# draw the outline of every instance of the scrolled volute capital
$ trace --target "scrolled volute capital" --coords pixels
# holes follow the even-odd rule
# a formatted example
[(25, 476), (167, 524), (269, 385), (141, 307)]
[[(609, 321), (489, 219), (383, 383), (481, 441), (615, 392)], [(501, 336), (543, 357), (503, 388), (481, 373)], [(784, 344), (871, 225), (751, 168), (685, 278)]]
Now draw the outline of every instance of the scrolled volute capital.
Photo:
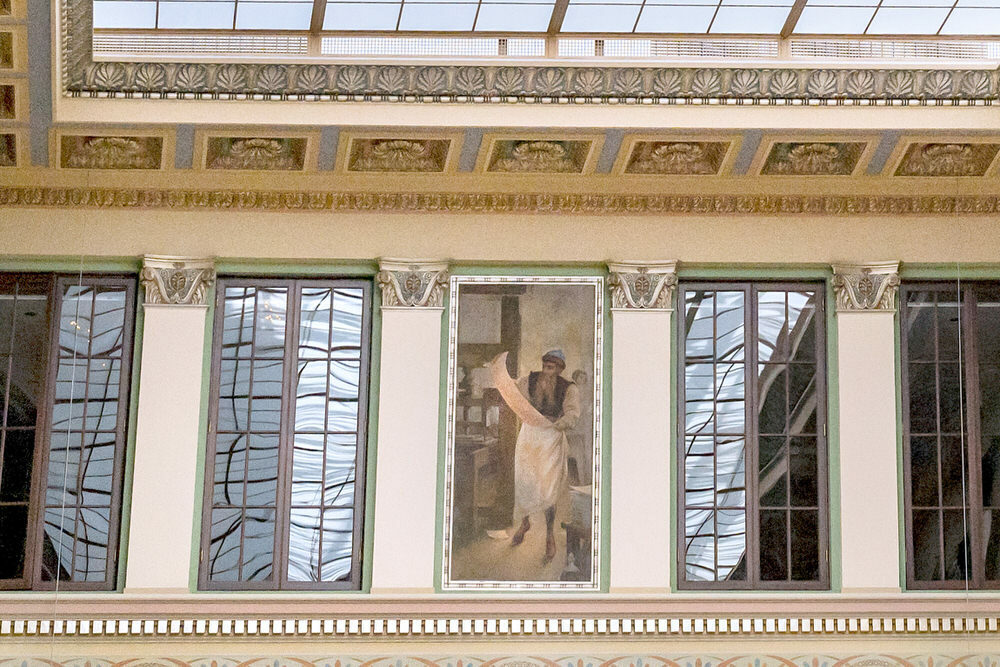
[(444, 296), (448, 283), (448, 265), (444, 262), (408, 260), (381, 260), (376, 278), (381, 290), (381, 303), (383, 308), (441, 308), (444, 304)]
[(837, 312), (894, 312), (896, 307), (896, 297), (900, 283), (899, 274), (899, 262), (881, 262), (862, 264), (834, 264), (832, 285), (835, 294)]
[(610, 274), (608, 281), (613, 310), (642, 310), (651, 311), (671, 309), (674, 290), (677, 284), (677, 261), (672, 261), (660, 262), (609, 262), (608, 267)]
[(214, 260), (205, 258), (193, 258), (153, 255), (145, 255), (143, 259), (143, 265), (140, 278), (144, 291), (144, 305), (169, 305), (206, 306), (208, 291), (215, 281)]

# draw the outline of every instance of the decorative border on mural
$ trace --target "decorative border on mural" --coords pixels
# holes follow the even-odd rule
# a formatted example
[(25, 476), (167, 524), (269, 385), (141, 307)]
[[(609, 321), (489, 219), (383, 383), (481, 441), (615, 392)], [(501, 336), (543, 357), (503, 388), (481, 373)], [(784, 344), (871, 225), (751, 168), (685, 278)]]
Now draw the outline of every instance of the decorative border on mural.
[(724, 68), (558, 66), (337, 64), (156, 63), (94, 62), (92, 51), (92, 0), (62, 0), (60, 7), (63, 94), (76, 97), (361, 101), (508, 103), (512, 102), (689, 104), (701, 102), (807, 104), (881, 103), (886, 104), (991, 104), (1000, 94), (999, 70), (950, 69)]
[(0, 638), (78, 639), (84, 637), (180, 638), (203, 637), (275, 637), (361, 639), (434, 637), (439, 638), (566, 638), (589, 639), (632, 637), (659, 638), (675, 637), (716, 639), (720, 637), (872, 637), (903, 636), (988, 638), (993, 641), (1000, 637), (997, 616), (872, 616), (839, 617), (758, 617), (754, 618), (618, 616), (560, 618), (556, 617), (517, 618), (475, 617), (406, 618), (400, 617), (308, 618), (151, 618), (5, 619), (0, 622)]
[[(599, 591), (601, 566), (601, 486), (603, 440), (602, 435), (603, 359), (604, 278), (591, 276), (481, 276), (457, 275), (451, 277), (449, 288), (450, 299), (448, 339), (448, 376), (446, 414), (446, 453), (442, 561), (442, 590), (506, 591), (537, 590), (552, 592), (565, 591)], [(591, 407), (594, 418), (593, 491), (591, 538), (591, 569), (589, 581), (520, 581), (454, 580), (450, 578), (452, 520), (454, 512), (452, 487), (454, 464), (455, 434), (456, 376), (459, 292), (461, 285), (518, 285), (571, 285), (592, 286), (595, 290), (594, 323), (594, 402)], [(544, 624), (546, 619), (537, 619)]]
[(597, 656), (585, 654), (545, 657), (534, 655), (515, 655), (487, 657), (453, 656), (444, 657), (397, 655), (371, 656), (332, 656), (321, 658), (280, 656), (175, 658), (171, 657), (120, 659), (81, 657), (58, 662), (47, 658), (23, 658), (0, 660), (0, 667), (186, 667), (275, 667), (279, 665), (294, 665), (298, 667), (399, 667), (403, 665), (420, 665), (424, 667), (579, 667), (709, 667), (767, 667), (771, 665), (793, 667), (987, 667), (1000, 661), (1000, 654), (970, 654), (959, 656), (932, 654), (917, 655), (865, 654), (838, 656), (821, 654), (781, 655), (761, 653), (741, 656), (681, 655), (670, 656), (654, 655)]
[(686, 215), (822, 215), (843, 216), (866, 215), (936, 215), (949, 214), (988, 215), (1000, 212), (1000, 195), (647, 195), (560, 193), (453, 193), (445, 192), (407, 193), (202, 189), (144, 189), (140, 188), (0, 186), (0, 207), (47, 207), (64, 208), (271, 211), (393, 212), (414, 213), (493, 213), (611, 215), (625, 214)]

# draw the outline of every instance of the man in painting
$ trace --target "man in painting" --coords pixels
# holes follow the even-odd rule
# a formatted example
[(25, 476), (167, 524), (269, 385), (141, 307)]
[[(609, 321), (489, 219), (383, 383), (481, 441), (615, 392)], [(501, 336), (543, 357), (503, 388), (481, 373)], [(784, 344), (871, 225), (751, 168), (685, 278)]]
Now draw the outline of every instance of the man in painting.
[[(498, 383), (498, 388), (507, 403), (522, 421), (515, 448), (514, 467), (514, 525), (520, 520), (520, 525), (510, 542), (513, 547), (520, 545), (531, 526), (530, 518), (532, 514), (544, 513), (546, 524), (546, 547), (544, 557), (546, 563), (554, 558), (556, 551), (554, 532), (555, 506), (561, 494), (565, 491), (568, 442), (566, 432), (573, 428), (580, 415), (579, 390), (576, 385), (561, 376), (566, 366), (565, 355), (560, 349), (553, 349), (543, 354), (541, 371), (535, 371), (515, 381), (517, 395), (512, 392), (513, 387)], [(506, 372), (506, 352), (494, 360), (494, 377), (503, 376), (507, 383), (512, 382)]]

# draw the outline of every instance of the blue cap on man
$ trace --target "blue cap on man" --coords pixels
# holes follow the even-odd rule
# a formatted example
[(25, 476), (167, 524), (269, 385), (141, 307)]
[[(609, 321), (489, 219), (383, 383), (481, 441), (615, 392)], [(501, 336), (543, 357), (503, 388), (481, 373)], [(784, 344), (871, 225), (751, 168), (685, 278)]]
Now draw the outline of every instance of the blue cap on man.
[(549, 361), (550, 362), (557, 363), (564, 368), (566, 367), (565, 353), (560, 349), (554, 349), (545, 353), (542, 357), (543, 362)]

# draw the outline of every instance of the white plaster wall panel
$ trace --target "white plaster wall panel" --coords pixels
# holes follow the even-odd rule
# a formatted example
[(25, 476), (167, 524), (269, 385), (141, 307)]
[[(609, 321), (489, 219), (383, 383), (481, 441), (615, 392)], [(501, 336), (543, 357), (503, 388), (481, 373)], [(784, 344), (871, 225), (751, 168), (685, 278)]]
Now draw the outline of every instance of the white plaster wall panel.
[(900, 587), (898, 501), (896, 386), (894, 330), (894, 312), (838, 312), (836, 316), (838, 329), (842, 571), (842, 589), (846, 592), (863, 590), (898, 591)]
[(433, 592), (434, 570), (438, 442), (442, 317), (442, 308), (421, 307), (417, 308), (383, 308), (379, 393), (379, 417), (376, 471), (372, 593), (413, 592)]
[(145, 305), (136, 432), (135, 456), (125, 588), (128, 593), (149, 590), (189, 591), (192, 544), (195, 499), (202, 493), (197, 473), (205, 325), (207, 306)]
[(670, 589), (671, 537), (669, 516), (671, 468), (670, 464), (671, 338), (671, 313), (667, 311), (615, 310), (613, 314), (612, 385), (612, 434), (610, 446), (611, 465), (610, 588), (611, 593), (641, 592), (666, 593)]

